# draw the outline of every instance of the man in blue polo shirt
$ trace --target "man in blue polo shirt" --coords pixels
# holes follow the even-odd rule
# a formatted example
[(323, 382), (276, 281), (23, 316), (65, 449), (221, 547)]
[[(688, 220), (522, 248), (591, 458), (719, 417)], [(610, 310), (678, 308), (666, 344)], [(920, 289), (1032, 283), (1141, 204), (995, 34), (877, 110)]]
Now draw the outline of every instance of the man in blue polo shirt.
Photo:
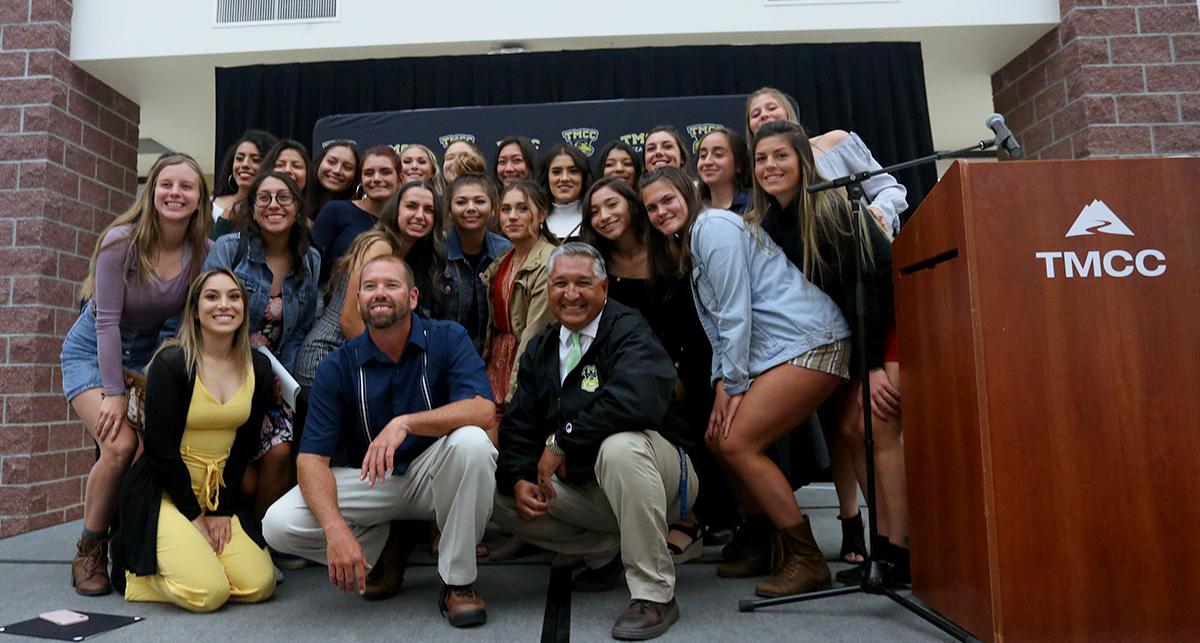
[[(411, 269), (400, 259), (387, 254), (367, 262), (362, 269), (357, 299), (367, 330), (324, 358), (316, 372), (297, 464), (299, 484), (269, 508), (263, 522), (263, 535), (274, 549), (328, 565), (330, 581), (344, 591), (355, 591), (371, 600), (395, 595), (403, 579), (404, 561), (412, 542), (395, 520), (436, 520), (440, 531), (438, 570), (442, 583), (439, 605), (453, 627), (466, 627), (486, 622), (486, 604), (473, 588), (476, 575), (475, 545), (482, 537), (492, 508), (497, 451), (481, 428), (495, 413), (485, 367), (464, 329), (457, 323), (424, 319), (412, 313), (418, 298)], [(330, 468), (330, 459), (343, 450), (349, 466)]]

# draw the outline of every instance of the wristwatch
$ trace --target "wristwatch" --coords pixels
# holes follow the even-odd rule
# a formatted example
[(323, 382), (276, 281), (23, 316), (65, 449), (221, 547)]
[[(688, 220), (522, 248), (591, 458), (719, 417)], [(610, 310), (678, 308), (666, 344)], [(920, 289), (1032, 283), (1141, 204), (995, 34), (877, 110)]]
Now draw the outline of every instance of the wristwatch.
[(545, 441), (545, 447), (552, 453), (556, 455), (564, 455), (565, 453), (558, 445), (555, 438), (555, 434), (551, 433)]

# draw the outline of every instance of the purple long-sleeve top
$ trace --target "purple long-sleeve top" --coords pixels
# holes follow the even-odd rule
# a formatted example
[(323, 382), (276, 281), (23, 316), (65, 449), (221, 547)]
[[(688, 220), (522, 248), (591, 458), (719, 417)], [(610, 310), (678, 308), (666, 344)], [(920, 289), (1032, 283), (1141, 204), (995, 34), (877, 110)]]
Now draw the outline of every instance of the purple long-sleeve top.
[(183, 268), (177, 276), (166, 281), (152, 276), (143, 283), (136, 278), (137, 252), (129, 252), (128, 238), (133, 229), (132, 224), (111, 229), (103, 239), (96, 263), (93, 301), (95, 308), (98, 361), (104, 394), (108, 396), (123, 395), (125, 391), (123, 376), (123, 355), (121, 329), (158, 331), (168, 319), (179, 313), (183, 307), (189, 282), (192, 258), (189, 245), (185, 244)]

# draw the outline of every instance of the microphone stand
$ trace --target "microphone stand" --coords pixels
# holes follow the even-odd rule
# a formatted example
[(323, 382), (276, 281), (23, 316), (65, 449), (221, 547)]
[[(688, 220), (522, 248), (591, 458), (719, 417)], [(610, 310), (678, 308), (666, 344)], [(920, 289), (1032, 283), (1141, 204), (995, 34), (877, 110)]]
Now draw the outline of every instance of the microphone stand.
[[(901, 595), (888, 585), (885, 568), (887, 564), (879, 559), (873, 545), (878, 537), (876, 502), (873, 426), (866, 352), (866, 307), (862, 260), (856, 260), (855, 304), (858, 329), (855, 338), (855, 360), (857, 369), (861, 374), (861, 390), (863, 414), (867, 486), (865, 491), (868, 515), (870, 551), (864, 564), (866, 568), (860, 584), (776, 598), (739, 601), (739, 612), (752, 612), (759, 608), (826, 598), (856, 593), (863, 593), (885, 596), (960, 641), (979, 641), (974, 636), (957, 624), (911, 597)], [(870, 170), (808, 186), (807, 191), (813, 193), (843, 187), (847, 189), (854, 220), (853, 230), (856, 246), (862, 248), (862, 220), (870, 221), (862, 182), (876, 175), (892, 172), (944, 159), (964, 156), (972, 152), (987, 150), (995, 145), (995, 139), (988, 139), (966, 148), (934, 154), (874, 170)]]

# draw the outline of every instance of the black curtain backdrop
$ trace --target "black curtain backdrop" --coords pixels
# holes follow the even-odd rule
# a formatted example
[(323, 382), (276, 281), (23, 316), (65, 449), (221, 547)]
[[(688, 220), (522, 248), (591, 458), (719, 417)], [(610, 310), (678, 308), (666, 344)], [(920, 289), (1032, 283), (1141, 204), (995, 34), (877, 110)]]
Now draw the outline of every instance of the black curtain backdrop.
[[(856, 43), (810, 45), (700, 46), (570, 51), (500, 55), (449, 56), (252, 66), (216, 69), (216, 160), (248, 128), (262, 128), (281, 136), (310, 142), (316, 120), (327, 115), (407, 109), (711, 95), (747, 94), (764, 85), (778, 88), (797, 98), (801, 122), (812, 135), (836, 128), (857, 131), (883, 165), (933, 153), (921, 51), (918, 43)], [(910, 214), (938, 179), (933, 164), (900, 172), (896, 177), (909, 189)]]

